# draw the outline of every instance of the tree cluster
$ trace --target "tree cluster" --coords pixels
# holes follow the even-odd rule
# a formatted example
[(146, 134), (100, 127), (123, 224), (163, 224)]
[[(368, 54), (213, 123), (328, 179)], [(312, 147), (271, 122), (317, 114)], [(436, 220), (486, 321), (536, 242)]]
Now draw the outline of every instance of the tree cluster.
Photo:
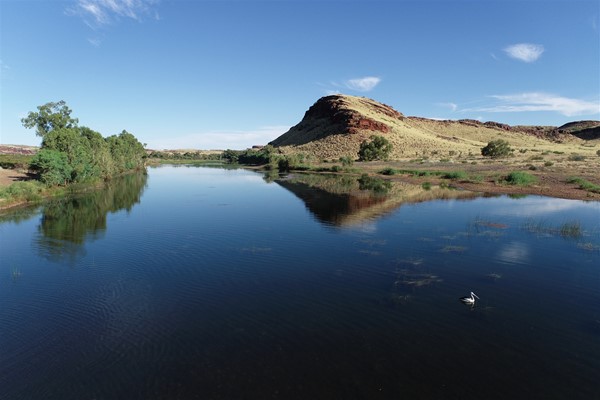
[(105, 138), (99, 133), (87, 127), (78, 127), (78, 119), (70, 118), (71, 111), (66, 105), (64, 100), (56, 103), (52, 102), (38, 107), (38, 112), (30, 112), (27, 117), (21, 120), (25, 128), (36, 128), (36, 134), (43, 138), (41, 148), (30, 164), (30, 168), (38, 174), (40, 181), (50, 185), (65, 185), (71, 183), (91, 182), (101, 179), (108, 179), (115, 175), (138, 169), (143, 169), (146, 156), (144, 146), (130, 133), (124, 130), (119, 135), (115, 135)]
[(224, 151), (222, 155), (224, 159), (231, 163), (236, 163), (250, 165), (262, 165), (269, 164), (277, 159), (277, 153), (274, 147), (270, 145), (268, 145), (256, 150), (252, 149), (243, 150), (241, 151), (228, 149)]

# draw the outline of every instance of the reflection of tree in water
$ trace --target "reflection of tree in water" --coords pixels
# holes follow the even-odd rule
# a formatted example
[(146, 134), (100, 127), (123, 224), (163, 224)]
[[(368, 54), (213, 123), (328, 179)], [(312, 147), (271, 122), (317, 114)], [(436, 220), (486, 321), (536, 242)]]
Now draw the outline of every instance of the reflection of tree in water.
[(106, 229), (106, 217), (109, 212), (116, 212), (123, 209), (130, 211), (135, 204), (139, 203), (142, 194), (147, 182), (147, 176), (144, 172), (137, 174), (131, 174), (115, 179), (107, 184), (105, 188), (73, 197), (57, 200), (50, 202), (43, 207), (41, 222), (38, 228), (40, 234), (37, 238), (37, 247), (43, 256), (54, 261), (66, 257), (74, 259), (84, 254), (83, 244), (87, 241), (101, 237)]

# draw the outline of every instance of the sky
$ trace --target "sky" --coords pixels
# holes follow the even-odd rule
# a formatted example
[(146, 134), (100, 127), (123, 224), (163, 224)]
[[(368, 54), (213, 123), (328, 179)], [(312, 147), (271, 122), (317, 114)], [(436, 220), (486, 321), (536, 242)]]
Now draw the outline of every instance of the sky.
[(405, 115), (444, 119), (474, 119), (520, 125), (559, 125), (576, 120), (600, 120), (600, 2), (571, 0), (358, 1), (338, 0), (197, 0), (0, 0), (0, 144), (40, 145), (42, 139), (23, 127), (20, 119), (47, 102), (66, 101), (81, 124), (108, 136), (128, 130), (150, 149), (241, 149), (270, 142), (301, 120), (306, 110), (322, 96), (338, 93), (367, 97), (389, 105)]

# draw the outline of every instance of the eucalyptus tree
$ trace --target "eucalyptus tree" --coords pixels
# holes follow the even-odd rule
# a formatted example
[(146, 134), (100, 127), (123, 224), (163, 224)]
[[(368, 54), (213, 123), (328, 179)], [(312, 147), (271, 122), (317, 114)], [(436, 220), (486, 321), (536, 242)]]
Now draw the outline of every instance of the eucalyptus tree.
[(65, 101), (62, 100), (57, 102), (49, 102), (41, 106), (37, 106), (38, 112), (29, 112), (27, 117), (21, 119), (23, 126), (29, 129), (35, 128), (37, 136), (43, 137), (54, 129), (73, 128), (77, 127), (78, 119), (71, 117), (72, 110), (67, 106)]

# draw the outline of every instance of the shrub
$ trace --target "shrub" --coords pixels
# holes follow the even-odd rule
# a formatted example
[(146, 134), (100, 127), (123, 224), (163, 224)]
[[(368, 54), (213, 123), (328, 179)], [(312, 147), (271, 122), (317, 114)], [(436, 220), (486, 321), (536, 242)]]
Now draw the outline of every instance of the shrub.
[(50, 186), (57, 185), (64, 185), (71, 182), (72, 174), (72, 168), (69, 163), (66, 153), (55, 150), (42, 149), (35, 155), (29, 167), (39, 175), (40, 181)]
[(522, 186), (526, 186), (536, 182), (536, 177), (526, 172), (520, 171), (515, 172), (511, 172), (505, 179), (509, 184)]
[(361, 143), (358, 155), (359, 160), (363, 161), (386, 160), (389, 156), (393, 148), (392, 144), (385, 138), (381, 136), (372, 135), (370, 138), (370, 141), (366, 140)]
[(358, 181), (360, 190), (369, 190), (374, 192), (378, 194), (387, 194), (391, 187), (391, 182), (380, 178), (375, 177), (371, 177), (366, 174), (362, 174)]
[(576, 177), (570, 177), (567, 182), (570, 183), (578, 184), (580, 189), (595, 193), (600, 193), (600, 185), (597, 185), (593, 183), (582, 178)]
[(583, 161), (585, 160), (585, 156), (578, 154), (574, 153), (576, 154), (571, 154), (568, 158), (569, 161)]
[(467, 180), (468, 176), (466, 172), (462, 171), (456, 171), (452, 172), (443, 173), (442, 178), (446, 179), (459, 180)]
[(0, 189), (0, 198), (11, 199), (23, 199), (29, 201), (36, 201), (41, 199), (41, 194), (43, 190), (42, 186), (39, 182), (33, 181), (18, 181), (20, 182), (15, 182), (8, 186), (4, 188)]
[(398, 172), (394, 169), (389, 167), (380, 171), (380, 174), (387, 175), (394, 175)]
[(486, 157), (497, 158), (506, 157), (512, 154), (513, 150), (511, 149), (509, 143), (505, 140), (499, 139), (488, 142), (490, 143), (481, 149), (481, 154)]
[(342, 164), (344, 166), (350, 166), (354, 163), (354, 159), (352, 157), (346, 156), (342, 156), (344, 157), (340, 157), (339, 160)]

